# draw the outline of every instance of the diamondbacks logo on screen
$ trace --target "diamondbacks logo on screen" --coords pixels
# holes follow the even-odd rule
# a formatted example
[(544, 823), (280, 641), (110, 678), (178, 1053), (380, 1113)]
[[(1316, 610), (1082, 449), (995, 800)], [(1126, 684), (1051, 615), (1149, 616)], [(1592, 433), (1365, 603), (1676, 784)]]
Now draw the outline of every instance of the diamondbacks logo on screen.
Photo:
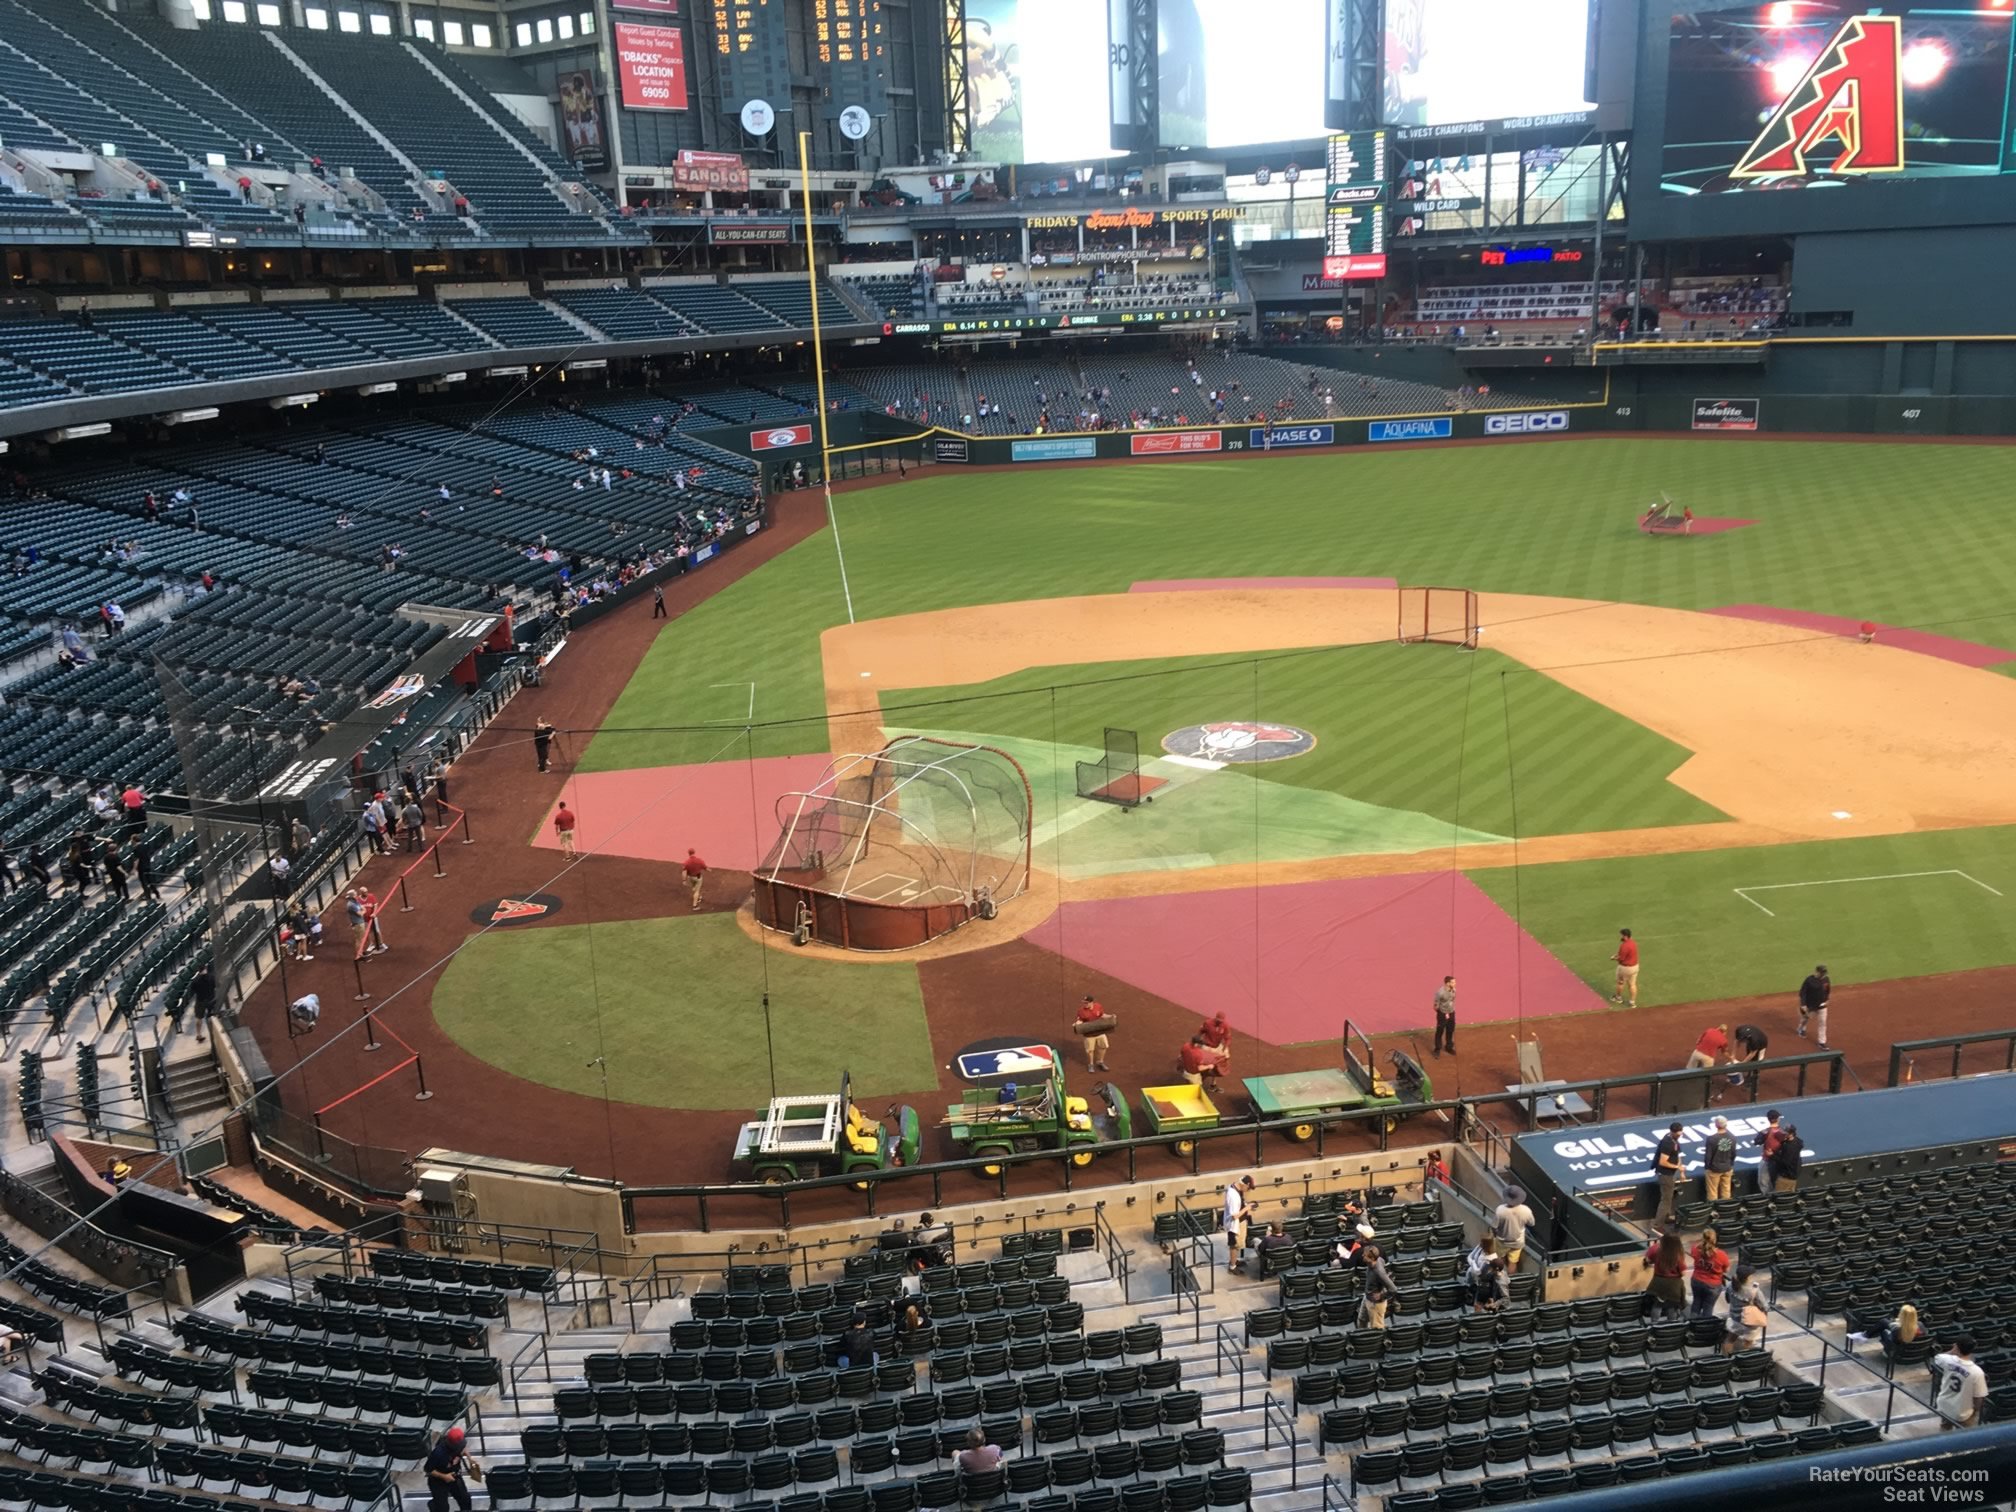
[(1296, 727), (1270, 723), (1234, 721), (1194, 725), (1173, 731), (1163, 737), (1162, 748), (1172, 755), (1219, 763), (1251, 764), (1293, 758), (1316, 748), (1316, 736)]
[(753, 450), (782, 449), (812, 444), (812, 427), (809, 423), (789, 426), (780, 426), (750, 432), (750, 442)]
[[(1873, 14), (1848, 18), (1818, 55), (1730, 172), (1737, 179), (1804, 175), (1812, 171), (1854, 175), (1902, 171), (1905, 167), (1903, 94), (1903, 18)], [(1808, 160), (1822, 158), (1828, 150), (1835, 152), (1831, 162)], [(1822, 148), (1830, 140), (1837, 144), (1835, 150)]]

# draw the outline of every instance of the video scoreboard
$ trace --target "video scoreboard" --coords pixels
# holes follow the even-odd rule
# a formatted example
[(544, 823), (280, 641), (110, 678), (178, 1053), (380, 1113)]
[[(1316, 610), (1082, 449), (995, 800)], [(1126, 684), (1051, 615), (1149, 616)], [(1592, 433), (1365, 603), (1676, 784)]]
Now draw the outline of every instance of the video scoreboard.
[(710, 0), (713, 46), (721, 84), (725, 112), (738, 115), (743, 105), (753, 99), (764, 100), (779, 112), (789, 109), (790, 93), (784, 10), (785, 0)]
[(1387, 131), (1375, 130), (1331, 135), (1327, 147), (1324, 277), (1347, 281), (1381, 278), (1386, 272), (1386, 215), (1390, 184)]

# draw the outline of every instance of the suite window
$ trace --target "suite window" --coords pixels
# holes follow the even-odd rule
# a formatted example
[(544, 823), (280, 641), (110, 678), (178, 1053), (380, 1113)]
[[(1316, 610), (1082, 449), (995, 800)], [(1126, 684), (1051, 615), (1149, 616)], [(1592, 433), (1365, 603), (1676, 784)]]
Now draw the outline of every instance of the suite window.
[(415, 17), (412, 24), (415, 36), (423, 40), (435, 41), (435, 28), (431, 19), (423, 17)]
[(248, 18), (247, 6), (241, 0), (223, 0), (223, 15), (226, 22), (234, 24), (244, 24)]
[(464, 42), (464, 29), (461, 23), (452, 21), (444, 21), (442, 27), (443, 39), (448, 46), (461, 46)]
[(595, 17), (593, 11), (579, 13), (579, 31), (582, 36), (592, 35), (595, 30)]
[(492, 29), (488, 25), (474, 24), (470, 28), (473, 45), (480, 49), (490, 49), (494, 46)]
[(518, 22), (515, 26), (514, 34), (517, 46), (528, 47), (533, 43), (533, 29), (529, 22)]
[(368, 16), (369, 30), (373, 36), (390, 36), (393, 30), (391, 16), (383, 14), (373, 13)]
[(553, 26), (550, 19), (539, 19), (536, 23), (535, 32), (539, 43), (548, 43), (554, 40)]
[(329, 16), (326, 9), (316, 8), (311, 7), (304, 10), (304, 19), (309, 30), (316, 31), (327, 31), (329, 27)]
[(262, 3), (256, 6), (256, 16), (259, 24), (275, 28), (281, 24), (281, 16), (280, 7), (276, 4)]
[(337, 16), (339, 31), (353, 35), (359, 33), (362, 28), (362, 19), (360, 13), (352, 11), (339, 11)]

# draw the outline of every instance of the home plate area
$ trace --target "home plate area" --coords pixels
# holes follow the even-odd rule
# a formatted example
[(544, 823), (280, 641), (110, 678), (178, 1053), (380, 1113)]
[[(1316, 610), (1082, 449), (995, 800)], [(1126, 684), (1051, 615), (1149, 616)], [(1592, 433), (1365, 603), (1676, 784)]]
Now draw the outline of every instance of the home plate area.
[(1235, 1029), (1277, 1046), (1333, 1039), (1346, 1016), (1370, 1034), (1431, 1026), (1433, 997), (1445, 973), (1457, 974), (1459, 1025), (1600, 1010), (1606, 1002), (1460, 872), (1333, 880), (1262, 888), (1226, 890), (1068, 903), (1024, 939), (1205, 1016), (1223, 1010)]

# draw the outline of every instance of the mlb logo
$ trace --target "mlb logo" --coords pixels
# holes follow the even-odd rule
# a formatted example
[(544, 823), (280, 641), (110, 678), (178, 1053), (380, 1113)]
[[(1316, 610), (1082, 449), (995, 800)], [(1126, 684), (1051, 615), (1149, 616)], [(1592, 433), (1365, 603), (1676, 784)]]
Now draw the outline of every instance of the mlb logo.
[(954, 1068), (962, 1079), (974, 1083), (1048, 1076), (1055, 1062), (1055, 1051), (1047, 1045), (1033, 1044), (994, 1049), (965, 1051), (955, 1057)]

